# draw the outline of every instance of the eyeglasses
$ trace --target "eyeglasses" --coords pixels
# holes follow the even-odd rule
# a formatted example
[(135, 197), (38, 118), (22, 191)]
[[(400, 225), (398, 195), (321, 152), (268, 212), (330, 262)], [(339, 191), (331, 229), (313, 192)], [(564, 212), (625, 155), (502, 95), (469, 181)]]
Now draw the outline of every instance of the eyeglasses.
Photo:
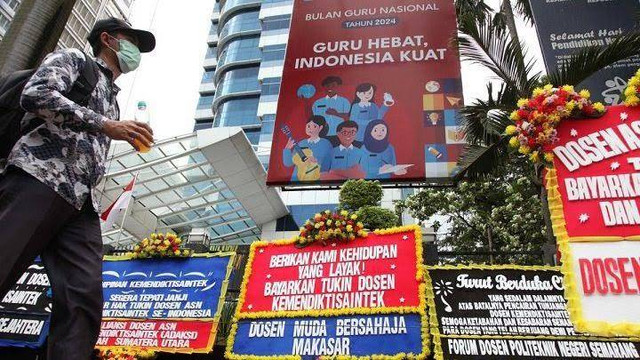
[(346, 136), (350, 135), (354, 135), (358, 132), (357, 131), (356, 129), (351, 129), (347, 130), (343, 129), (344, 130), (339, 131), (339, 133)]

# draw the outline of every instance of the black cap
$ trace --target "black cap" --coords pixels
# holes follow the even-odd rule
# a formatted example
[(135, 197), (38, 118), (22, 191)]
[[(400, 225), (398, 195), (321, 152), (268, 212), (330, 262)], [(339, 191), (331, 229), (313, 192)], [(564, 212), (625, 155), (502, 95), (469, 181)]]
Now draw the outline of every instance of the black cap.
[(155, 47), (156, 43), (155, 36), (150, 32), (132, 28), (128, 23), (121, 19), (113, 17), (97, 21), (86, 39), (92, 44), (99, 40), (100, 35), (104, 32), (111, 33), (117, 32), (122, 34), (135, 36), (138, 41), (138, 49), (143, 53), (152, 51)]

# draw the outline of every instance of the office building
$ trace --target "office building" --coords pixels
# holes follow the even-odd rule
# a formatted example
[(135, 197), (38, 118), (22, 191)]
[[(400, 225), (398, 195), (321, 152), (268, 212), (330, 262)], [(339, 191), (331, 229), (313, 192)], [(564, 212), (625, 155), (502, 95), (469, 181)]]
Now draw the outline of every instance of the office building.
[[(58, 46), (62, 48), (69, 48), (71, 47), (83, 49), (86, 51), (90, 50), (86, 38), (90, 30), (97, 20), (109, 17), (116, 17), (124, 19), (128, 19), (130, 12), (131, 6), (134, 0), (77, 0), (67, 23), (59, 41)], [(0, 41), (8, 30), (11, 22), (22, 0), (0, 0)]]

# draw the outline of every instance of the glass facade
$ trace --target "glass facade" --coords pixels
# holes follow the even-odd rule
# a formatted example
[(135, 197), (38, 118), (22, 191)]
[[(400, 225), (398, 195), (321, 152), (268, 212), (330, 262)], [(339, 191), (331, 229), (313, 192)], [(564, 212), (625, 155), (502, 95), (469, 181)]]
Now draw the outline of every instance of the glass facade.
[(213, 127), (230, 126), (249, 126), (254, 127), (260, 125), (260, 121), (256, 115), (259, 103), (259, 97), (248, 97), (250, 98), (245, 98), (229, 100), (221, 104), (217, 110)]

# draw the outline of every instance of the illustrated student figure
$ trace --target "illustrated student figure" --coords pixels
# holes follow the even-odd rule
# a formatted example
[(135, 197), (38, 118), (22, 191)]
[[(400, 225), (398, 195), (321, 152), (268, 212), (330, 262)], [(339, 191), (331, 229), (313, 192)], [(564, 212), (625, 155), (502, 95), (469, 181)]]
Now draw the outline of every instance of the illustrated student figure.
[(336, 76), (327, 76), (322, 82), (322, 86), (326, 95), (318, 99), (313, 103), (312, 108), (313, 115), (318, 115), (324, 117), (329, 126), (328, 132), (328, 136), (336, 136), (337, 126), (344, 121), (348, 120), (351, 105), (348, 99), (338, 94), (339, 89), (342, 84), (341, 78)]
[(355, 138), (358, 130), (358, 125), (352, 121), (347, 121), (338, 125), (337, 130), (337, 137), (339, 141), (339, 145), (333, 148), (330, 168), (329, 172), (322, 174), (322, 180), (339, 180), (353, 178), (363, 178), (365, 174), (362, 169), (363, 151), (354, 145)]
[[(389, 107), (393, 105), (393, 101), (385, 101), (379, 108), (372, 100), (375, 98), (376, 86), (370, 83), (364, 83), (357, 86), (353, 103), (351, 107), (349, 119), (357, 123), (359, 128), (356, 138), (356, 142), (362, 142), (365, 137), (365, 130), (370, 122), (376, 120), (383, 119), (389, 108)], [(385, 96), (391, 98), (391, 94), (385, 94)]]
[[(365, 130), (365, 135), (363, 145), (363, 158), (362, 165), (368, 179), (386, 179), (391, 177), (391, 173), (380, 174), (380, 172), (385, 170), (393, 166), (397, 165), (396, 160), (395, 149), (389, 142), (389, 134), (388, 125), (382, 120), (375, 120), (370, 122)], [(395, 175), (403, 175), (407, 173), (407, 169), (401, 169), (394, 172)]]
[[(308, 138), (297, 143), (302, 150), (309, 149), (312, 151), (313, 155), (309, 157), (309, 161), (320, 164), (320, 171), (325, 172), (329, 170), (331, 164), (332, 144), (325, 138), (328, 132), (328, 126), (326, 121), (322, 116), (314, 115), (307, 120), (305, 128), (305, 132)], [(292, 150), (295, 144), (295, 140), (289, 139), (283, 151), (283, 164), (287, 167), (296, 166), (293, 162), (293, 157), (295, 153)], [(293, 172), (292, 181), (297, 181), (297, 167)]]

